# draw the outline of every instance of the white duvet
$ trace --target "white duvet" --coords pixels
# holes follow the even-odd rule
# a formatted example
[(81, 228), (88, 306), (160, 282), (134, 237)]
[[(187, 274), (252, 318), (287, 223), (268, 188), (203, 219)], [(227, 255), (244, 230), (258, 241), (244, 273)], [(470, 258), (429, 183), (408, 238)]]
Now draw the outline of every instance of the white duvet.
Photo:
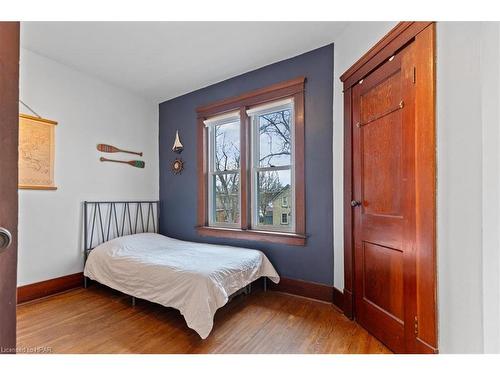
[(204, 340), (213, 328), (213, 320), (216, 310), (226, 304), (230, 295), (262, 276), (268, 277), (275, 283), (279, 283), (279, 276), (268, 259), (261, 251), (234, 247), (181, 241), (153, 233), (141, 233), (117, 238), (99, 245), (90, 253), (84, 269), (85, 276), (129, 295), (178, 309), (184, 317), (188, 326), (196, 331)]

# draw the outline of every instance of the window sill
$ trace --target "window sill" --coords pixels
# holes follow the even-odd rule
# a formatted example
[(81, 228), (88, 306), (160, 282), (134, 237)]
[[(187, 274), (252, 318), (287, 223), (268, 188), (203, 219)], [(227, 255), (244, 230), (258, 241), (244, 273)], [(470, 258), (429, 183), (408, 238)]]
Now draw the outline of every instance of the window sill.
[(199, 235), (204, 236), (224, 238), (228, 238), (275, 243), (297, 246), (304, 246), (306, 242), (306, 236), (301, 234), (277, 232), (273, 232), (257, 230), (247, 230), (228, 228), (202, 226), (196, 228)]

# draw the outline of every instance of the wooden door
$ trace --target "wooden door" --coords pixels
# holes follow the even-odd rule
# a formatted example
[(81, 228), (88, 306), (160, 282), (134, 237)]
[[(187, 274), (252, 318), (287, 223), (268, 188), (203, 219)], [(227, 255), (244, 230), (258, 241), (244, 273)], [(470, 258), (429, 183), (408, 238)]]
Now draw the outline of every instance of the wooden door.
[(19, 57), (19, 22), (0, 22), (0, 353), (12, 353), (16, 345), (16, 303), (17, 245), (18, 195), (17, 191), (18, 181), (18, 115)]
[(415, 168), (414, 63), (413, 44), (410, 44), (388, 60), (357, 84), (352, 90), (353, 142), (353, 209), (355, 273), (355, 316), (359, 323), (365, 327), (395, 352), (406, 352), (412, 346), (415, 290)]
[(399, 23), (340, 77), (344, 87), (344, 193), (346, 199), (344, 209), (344, 311), (347, 316), (356, 319), (395, 352), (437, 353), (436, 232), (436, 165), (435, 114), (435, 22), (409, 22)]

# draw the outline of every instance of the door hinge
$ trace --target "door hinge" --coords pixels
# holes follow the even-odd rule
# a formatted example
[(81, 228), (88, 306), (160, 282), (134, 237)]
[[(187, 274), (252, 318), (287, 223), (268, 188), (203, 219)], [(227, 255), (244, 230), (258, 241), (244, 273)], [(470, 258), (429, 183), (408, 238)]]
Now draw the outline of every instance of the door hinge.
[(418, 322), (418, 318), (416, 315), (414, 318), (414, 332), (416, 337), (418, 334), (418, 328), (419, 330)]
[(415, 85), (416, 81), (416, 67), (413, 67), (413, 82)]

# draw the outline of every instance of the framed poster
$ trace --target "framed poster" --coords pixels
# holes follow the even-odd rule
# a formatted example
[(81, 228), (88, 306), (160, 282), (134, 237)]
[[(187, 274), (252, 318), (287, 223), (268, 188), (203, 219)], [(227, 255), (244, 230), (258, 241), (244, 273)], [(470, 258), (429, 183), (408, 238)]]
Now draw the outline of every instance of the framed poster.
[(19, 180), (18, 187), (21, 189), (55, 190), (54, 173), (55, 145), (55, 126), (58, 122), (23, 114), (19, 114)]

